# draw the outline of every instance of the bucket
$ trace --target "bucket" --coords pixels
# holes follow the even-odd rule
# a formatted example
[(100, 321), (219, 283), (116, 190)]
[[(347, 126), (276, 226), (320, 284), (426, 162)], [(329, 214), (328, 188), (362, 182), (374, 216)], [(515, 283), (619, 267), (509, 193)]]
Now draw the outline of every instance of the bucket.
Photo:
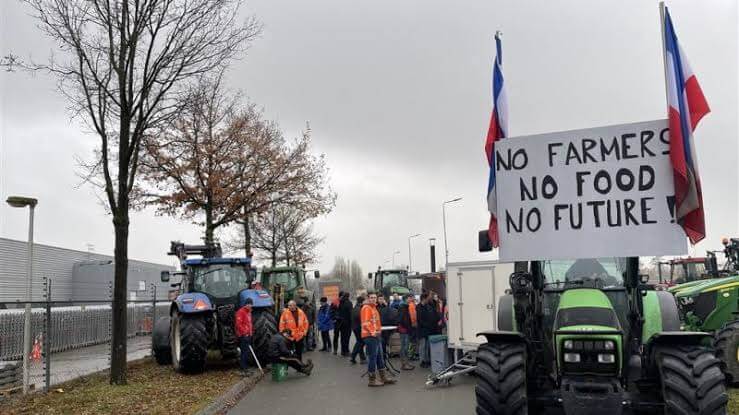
[(271, 368), (272, 376), (272, 380), (275, 382), (280, 382), (286, 379), (288, 372), (288, 366), (283, 363), (274, 363)]
[(437, 374), (441, 372), (449, 366), (449, 356), (447, 344), (447, 335), (432, 335), (428, 337), (428, 339), (430, 345), (431, 373)]

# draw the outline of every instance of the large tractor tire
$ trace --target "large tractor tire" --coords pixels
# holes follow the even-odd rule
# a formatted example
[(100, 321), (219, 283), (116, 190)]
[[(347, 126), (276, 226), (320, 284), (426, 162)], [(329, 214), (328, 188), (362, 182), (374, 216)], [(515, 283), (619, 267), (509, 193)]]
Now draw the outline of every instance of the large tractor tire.
[(159, 365), (166, 365), (171, 364), (172, 360), (171, 345), (170, 335), (171, 333), (171, 317), (162, 317), (157, 320), (154, 326), (152, 333), (152, 346), (154, 358)]
[(524, 344), (508, 342), (493, 342), (481, 345), (477, 353), (477, 366), (476, 370), (477, 382), (475, 389), (476, 401), (476, 415), (528, 415), (528, 404), (526, 380), (526, 352)]
[(176, 371), (184, 373), (195, 373), (202, 372), (204, 368), (207, 355), (207, 349), (209, 341), (206, 325), (206, 316), (203, 314), (178, 314), (173, 317), (171, 340), (172, 362)]
[(266, 362), (268, 359), (268, 355), (269, 343), (272, 335), (278, 332), (278, 326), (276, 318), (272, 312), (271, 308), (266, 308), (262, 309), (254, 309), (252, 314), (253, 324), (253, 340), (252, 340), (254, 351), (260, 362)]
[(684, 345), (664, 345), (657, 348), (655, 356), (660, 378), (662, 396), (664, 403), (664, 415), (726, 415), (728, 399), (719, 361), (710, 349), (702, 346)]
[(734, 385), (739, 384), (739, 320), (735, 320), (726, 323), (718, 330), (714, 333), (714, 346), (717, 358), (721, 361), (721, 367), (726, 379), (727, 385)]

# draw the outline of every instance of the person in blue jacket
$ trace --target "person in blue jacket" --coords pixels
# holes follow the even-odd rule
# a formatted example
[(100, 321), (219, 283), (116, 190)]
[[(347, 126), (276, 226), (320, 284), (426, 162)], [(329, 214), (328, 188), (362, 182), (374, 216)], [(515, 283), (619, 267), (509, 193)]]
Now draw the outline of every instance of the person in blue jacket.
[(320, 306), (317, 317), (318, 328), (321, 334), (322, 344), (321, 352), (331, 352), (331, 344), (330, 331), (334, 330), (334, 313), (327, 301), (327, 297), (320, 297)]

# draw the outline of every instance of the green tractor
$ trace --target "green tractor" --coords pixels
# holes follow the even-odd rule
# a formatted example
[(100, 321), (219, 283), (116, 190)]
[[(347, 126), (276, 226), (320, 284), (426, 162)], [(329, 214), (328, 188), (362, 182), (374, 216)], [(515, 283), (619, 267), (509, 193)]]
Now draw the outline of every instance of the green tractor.
[[(291, 267), (281, 267), (263, 268), (260, 275), (259, 280), (261, 284), (273, 297), (278, 311), (285, 307), (288, 302), (295, 299), (297, 300), (298, 294), (309, 299), (310, 303), (315, 307), (316, 300), (314, 292), (307, 290), (307, 283), (306, 274), (312, 274), (314, 278), (319, 279), (320, 275), (318, 271), (313, 271), (307, 272), (303, 267)], [(303, 293), (298, 293), (302, 286)]]
[(410, 293), (411, 291), (408, 284), (408, 271), (405, 269), (389, 269), (385, 270), (380, 267), (374, 275), (370, 272), (367, 277), (371, 280), (374, 276), (374, 290), (379, 293), (382, 293), (388, 300), (394, 293), (402, 296)]
[(739, 272), (739, 265), (737, 261), (739, 250), (739, 239), (734, 238), (724, 241), (727, 262), (723, 270), (719, 271), (714, 268), (712, 273), (722, 277), (695, 280), (669, 287), (668, 291), (674, 295), (677, 301), (684, 330), (709, 332), (713, 334), (713, 344), (716, 350), (716, 355), (721, 361), (726, 379), (729, 384), (739, 384)]
[(647, 284), (648, 278), (638, 275), (639, 261), (633, 258), (613, 258), (517, 262), (509, 279), (510, 293), (501, 297), (498, 309), (498, 331), (479, 333), (488, 340), (477, 349), (476, 389), (477, 414), (536, 414), (556, 409), (565, 414), (599, 414), (653, 413), (694, 415), (725, 414), (728, 399), (720, 363), (709, 346), (712, 338), (708, 333), (680, 331), (680, 321), (674, 297), (666, 291), (657, 291)]

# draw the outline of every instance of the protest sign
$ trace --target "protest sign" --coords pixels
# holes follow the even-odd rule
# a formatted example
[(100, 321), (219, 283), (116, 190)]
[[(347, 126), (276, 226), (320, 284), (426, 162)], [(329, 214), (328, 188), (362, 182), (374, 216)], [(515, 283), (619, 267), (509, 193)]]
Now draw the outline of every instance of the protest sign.
[(674, 188), (669, 156), (669, 130), (666, 120), (644, 122), (505, 139), (496, 143), (496, 179), (498, 227), (500, 238), (500, 260), (522, 260), (611, 257), (618, 256), (673, 255), (687, 254), (686, 236), (674, 219)]

